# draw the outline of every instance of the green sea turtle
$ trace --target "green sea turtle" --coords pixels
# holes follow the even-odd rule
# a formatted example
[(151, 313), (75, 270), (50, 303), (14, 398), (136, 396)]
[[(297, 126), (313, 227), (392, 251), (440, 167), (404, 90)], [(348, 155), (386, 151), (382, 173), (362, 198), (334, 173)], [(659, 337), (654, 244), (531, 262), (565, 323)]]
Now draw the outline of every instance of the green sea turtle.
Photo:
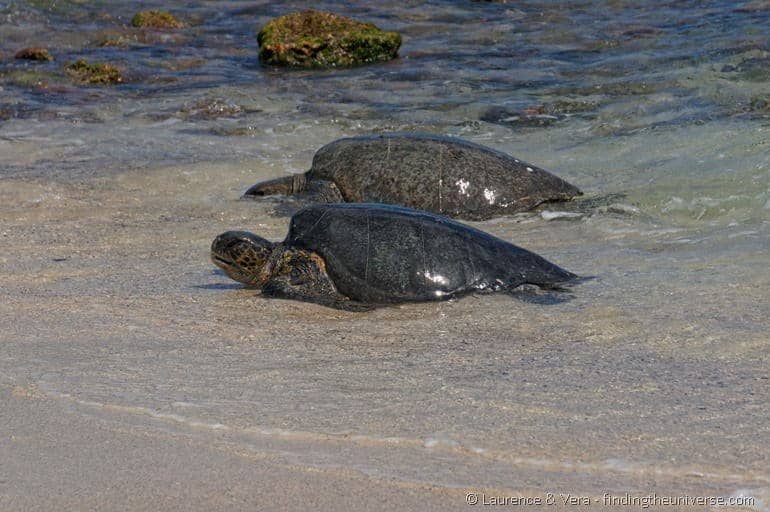
[(311, 169), (305, 173), (276, 179), (256, 184), (246, 191), (245, 198), (273, 195), (301, 194), (312, 202), (339, 202), (395, 204), (463, 219), (480, 220), (531, 209), (544, 202), (569, 200), (583, 193), (579, 189), (547, 171), (496, 150), (456, 138), (422, 134), (396, 134), (344, 138), (330, 143), (318, 150), (314, 157)]
[(443, 216), (392, 205), (342, 203), (314, 205), (301, 210), (292, 217), (288, 235), (282, 243), (273, 243), (246, 231), (228, 231), (216, 237), (211, 246), (211, 259), (232, 279), (260, 289), (265, 296), (306, 301), (346, 310), (368, 310), (384, 304), (442, 300), (475, 292), (511, 290), (524, 283), (552, 289), (578, 277), (537, 255), (486, 233)]

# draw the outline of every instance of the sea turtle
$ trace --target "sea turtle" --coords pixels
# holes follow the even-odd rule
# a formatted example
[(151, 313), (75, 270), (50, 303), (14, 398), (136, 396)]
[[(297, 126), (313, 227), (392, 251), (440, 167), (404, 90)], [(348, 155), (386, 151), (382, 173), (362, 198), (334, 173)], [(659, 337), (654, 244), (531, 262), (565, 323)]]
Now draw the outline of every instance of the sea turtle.
[(258, 183), (247, 190), (243, 198), (273, 195), (301, 194), (315, 202), (362, 202), (395, 204), (469, 220), (480, 220), (531, 209), (544, 202), (569, 200), (583, 194), (579, 189), (547, 171), (496, 150), (456, 138), (423, 134), (395, 134), (362, 136), (340, 139), (324, 146), (314, 156), (311, 169), (305, 173)]
[(552, 289), (578, 277), (537, 255), (486, 233), (443, 216), (393, 205), (340, 203), (313, 205), (300, 210), (292, 217), (288, 235), (282, 243), (273, 243), (246, 231), (228, 231), (216, 237), (211, 246), (211, 259), (231, 278), (262, 290), (262, 295), (306, 301), (346, 310), (368, 310), (384, 304), (442, 300), (474, 292), (511, 290), (524, 283)]

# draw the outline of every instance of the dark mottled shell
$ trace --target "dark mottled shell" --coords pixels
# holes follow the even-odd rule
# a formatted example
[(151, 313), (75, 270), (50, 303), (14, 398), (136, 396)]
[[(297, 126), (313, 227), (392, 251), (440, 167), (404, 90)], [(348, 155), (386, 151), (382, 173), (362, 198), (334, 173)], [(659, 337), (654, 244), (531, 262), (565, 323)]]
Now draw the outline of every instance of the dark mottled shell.
[(337, 140), (323, 147), (316, 153), (311, 170), (307, 174), (308, 179), (322, 179), (335, 182), (347, 202), (362, 202), (396, 204), (465, 219), (483, 219), (502, 214), (527, 210), (547, 201), (568, 200), (582, 193), (579, 189), (547, 171), (490, 148), (454, 138), (420, 134), (389, 134), (354, 137)]
[(284, 242), (287, 246), (316, 252), (324, 259), (327, 271), (341, 293), (355, 300), (368, 303), (378, 303), (437, 300), (477, 290), (511, 287), (526, 283), (544, 286), (570, 280), (576, 276), (533, 253), (478, 230), (439, 215), (390, 205), (345, 203), (316, 205), (304, 209), (293, 215), (288, 236)]

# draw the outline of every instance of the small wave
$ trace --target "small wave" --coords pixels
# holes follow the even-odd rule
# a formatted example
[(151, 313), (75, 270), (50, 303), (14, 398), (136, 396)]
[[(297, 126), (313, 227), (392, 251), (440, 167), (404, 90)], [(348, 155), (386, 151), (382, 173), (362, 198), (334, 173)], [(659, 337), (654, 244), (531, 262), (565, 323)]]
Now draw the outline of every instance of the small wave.
[[(396, 445), (492, 460), (518, 467), (526, 467), (561, 472), (602, 473), (610, 472), (638, 476), (680, 478), (696, 476), (708, 480), (719, 482), (733, 482), (763, 484), (770, 484), (770, 475), (750, 471), (736, 472), (730, 468), (705, 470), (696, 466), (663, 466), (658, 463), (647, 463), (616, 459), (594, 462), (518, 456), (509, 451), (499, 450), (464, 444), (444, 434), (434, 434), (423, 439), (394, 436), (382, 436), (348, 433), (327, 433), (266, 427), (262, 426), (236, 427), (217, 422), (208, 422), (177, 414), (167, 413), (140, 406), (127, 406), (80, 399), (68, 393), (46, 391), (46, 396), (70, 401), (80, 406), (112, 412), (145, 416), (153, 419), (194, 429), (270, 437), (276, 437), (289, 441), (331, 442), (347, 441), (359, 446), (389, 446)], [(760, 488), (749, 492), (758, 493), (756, 500), (763, 508), (767, 498), (767, 491)]]

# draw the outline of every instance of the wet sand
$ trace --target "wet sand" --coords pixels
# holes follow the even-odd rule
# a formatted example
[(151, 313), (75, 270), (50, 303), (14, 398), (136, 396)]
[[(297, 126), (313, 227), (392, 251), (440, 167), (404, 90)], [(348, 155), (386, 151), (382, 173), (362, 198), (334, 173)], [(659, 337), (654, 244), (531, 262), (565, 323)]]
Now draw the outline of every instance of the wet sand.
[[(590, 256), (591, 222), (545, 221), (537, 215), (498, 219), (476, 225), (538, 252), (580, 274), (597, 276), (554, 304), (545, 297), (483, 296), (444, 303), (405, 305), (359, 315), (296, 302), (268, 300), (229, 281), (208, 262), (208, 244), (223, 229), (247, 226), (276, 241), (284, 236), (288, 219), (273, 214), (273, 203), (237, 201), (242, 185), (269, 175), (269, 168), (243, 175), (257, 163), (151, 168), (80, 184), (24, 179), (2, 181), (2, 356), (0, 366), (4, 434), (0, 447), (0, 508), (16, 510), (95, 509), (278, 510), (330, 509), (349, 510), (447, 510), (464, 508), (467, 491), (493, 496), (544, 496), (548, 492), (590, 497), (597, 505), (605, 493), (710, 496), (750, 495), (762, 511), (770, 487), (767, 409), (767, 273), (750, 282), (726, 261), (670, 261), (671, 248), (616, 245)], [(652, 266), (672, 279), (651, 283), (645, 272)], [(720, 284), (729, 272), (737, 272), (728, 286), (711, 283), (718, 266)], [(699, 298), (682, 311), (675, 304), (694, 293)]]

